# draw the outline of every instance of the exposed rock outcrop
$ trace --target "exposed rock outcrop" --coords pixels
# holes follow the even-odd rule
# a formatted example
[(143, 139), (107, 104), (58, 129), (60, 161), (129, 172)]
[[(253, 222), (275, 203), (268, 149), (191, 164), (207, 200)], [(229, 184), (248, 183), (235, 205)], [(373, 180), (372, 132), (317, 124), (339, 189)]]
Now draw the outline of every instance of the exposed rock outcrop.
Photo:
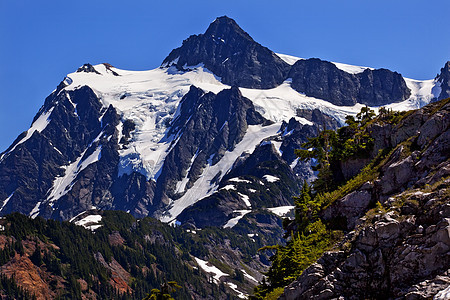
[(292, 67), (289, 73), (288, 77), (292, 78), (292, 87), (299, 92), (309, 96), (326, 100), (334, 104), (351, 106), (356, 103), (360, 103), (372, 106), (378, 106), (405, 100), (410, 96), (410, 91), (407, 87), (403, 78), (399, 73), (390, 71), (386, 69), (376, 69), (378, 70), (365, 69), (362, 73), (352, 74), (339, 69), (332, 63), (314, 58), (297, 61)]
[(37, 300), (42, 300), (54, 298), (56, 295), (54, 291), (50, 287), (49, 283), (44, 280), (45, 277), (49, 277), (49, 275), (38, 267), (34, 265), (30, 259), (26, 256), (22, 256), (17, 253), (11, 260), (0, 268), (0, 273), (4, 274), (9, 278), (14, 278), (19, 284), (19, 285), (35, 295)]
[(322, 212), (322, 218), (347, 232), (342, 241), (336, 246), (334, 251), (326, 253), (314, 264), (304, 271), (300, 277), (286, 288), (281, 299), (333, 299), (341, 297), (348, 299), (375, 298), (380, 299), (429, 299), (437, 294), (444, 295), (450, 281), (449, 273), (450, 263), (450, 182), (449, 101), (443, 100), (411, 113), (394, 126), (385, 126), (389, 133), (376, 135), (384, 140), (376, 142), (394, 148), (380, 168), (378, 177), (373, 182), (368, 182), (335, 202)]
[(190, 91), (183, 98), (180, 104), (180, 115), (172, 123), (167, 136), (174, 137), (173, 147), (167, 156), (156, 185), (157, 191), (156, 198), (164, 202), (167, 195), (173, 197), (178, 193), (182, 194), (185, 190), (177, 190), (175, 185), (185, 177), (189, 178), (188, 188), (199, 178), (204, 167), (208, 164), (214, 165), (220, 160), (226, 151), (233, 151), (234, 147), (241, 141), (245, 134), (249, 125), (265, 124), (269, 122), (256, 111), (252, 102), (243, 96), (237, 87), (221, 91), (217, 95), (213, 93), (207, 93), (191, 85)]
[(443, 68), (442, 67), (441, 72), (438, 76), (438, 81), (440, 85), (441, 91), (439, 95), (438, 100), (445, 99), (450, 97), (450, 61), (447, 61)]
[(223, 83), (230, 85), (235, 85), (248, 88), (272, 88), (277, 86), (283, 82), (289, 70), (290, 66), (280, 58), (272, 51), (256, 42), (231, 19), (225, 16), (218, 18), (212, 23), (204, 34), (197, 35), (193, 35), (184, 41), (182, 46), (173, 50), (163, 62), (163, 66), (175, 65), (178, 69), (183, 70), (190, 66), (195, 66), (201, 63), (216, 75), (220, 77)]

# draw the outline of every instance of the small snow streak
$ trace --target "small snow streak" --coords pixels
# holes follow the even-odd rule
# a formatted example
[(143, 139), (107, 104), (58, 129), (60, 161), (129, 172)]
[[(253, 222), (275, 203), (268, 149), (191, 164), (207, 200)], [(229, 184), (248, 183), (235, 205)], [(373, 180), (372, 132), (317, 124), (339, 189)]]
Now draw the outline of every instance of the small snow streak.
[(1, 209), (0, 207), (0, 211), (2, 211), (9, 201), (14, 194), (14, 193), (15, 192), (11, 193), (11, 195), (4, 200)]
[(223, 227), (224, 228), (231, 228), (235, 226), (239, 221), (241, 219), (247, 214), (251, 212), (251, 210), (237, 210), (233, 212), (238, 214), (239, 215), (235, 217), (230, 219)]
[(42, 132), (47, 126), (50, 122), (51, 121), (50, 117), (52, 112), (53, 112), (54, 107), (53, 107), (48, 110), (48, 111), (44, 112), (40, 115), (36, 121), (34, 121), (30, 128), (27, 132), (25, 137), (20, 140), (12, 149), (5, 153), (0, 157), (0, 162), (10, 153), (15, 150), (16, 147), (21, 144), (28, 140), (34, 133), (35, 132)]
[[(74, 181), (80, 172), (84, 170), (89, 165), (98, 161), (101, 157), (101, 151), (102, 147), (103, 146), (99, 145), (92, 154), (83, 160), (83, 158), (87, 150), (86, 150), (79, 156), (77, 160), (70, 164), (65, 167), (65, 172), (64, 176), (56, 178), (51, 189), (49, 190), (50, 192), (49, 196), (47, 197), (47, 201), (51, 207), (54, 203), (54, 202), (69, 192), (71, 189)], [(39, 213), (39, 206), (36, 206), (30, 214), (31, 215)]]

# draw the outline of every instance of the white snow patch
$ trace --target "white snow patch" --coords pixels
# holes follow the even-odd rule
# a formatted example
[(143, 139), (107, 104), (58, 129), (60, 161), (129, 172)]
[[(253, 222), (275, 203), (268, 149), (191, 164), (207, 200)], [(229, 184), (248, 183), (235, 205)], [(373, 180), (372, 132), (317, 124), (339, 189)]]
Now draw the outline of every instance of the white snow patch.
[(120, 158), (119, 176), (137, 171), (150, 179), (156, 180), (170, 146), (176, 137), (166, 137), (167, 125), (177, 117), (177, 110), (181, 99), (189, 90), (190, 86), (194, 85), (206, 91), (217, 93), (230, 86), (222, 84), (219, 78), (201, 65), (195, 66), (189, 66), (190, 72), (182, 72), (173, 67), (156, 69), (148, 71), (130, 71), (113, 68), (120, 76), (115, 76), (106, 70), (106, 66), (102, 64), (94, 66), (103, 76), (93, 73), (80, 72), (68, 74), (73, 81), (64, 90), (74, 90), (82, 86), (87, 85), (92, 88), (105, 107), (113, 105), (124, 120), (131, 120), (136, 124), (136, 128), (131, 134), (130, 142), (126, 149), (119, 150)]
[(272, 183), (280, 180), (279, 178), (271, 175), (264, 175), (263, 177), (267, 182), (271, 182)]
[(58, 149), (55, 147), (53, 147), (54, 150), (58, 152), (61, 156), (63, 156), (62, 152)]
[(293, 169), (296, 167), (300, 159), (298, 158), (297, 158), (290, 164), (290, 168)]
[(247, 299), (247, 298), (246, 294), (245, 294), (237, 289), (238, 287), (237, 285), (231, 282), (226, 282), (226, 283), (233, 291), (237, 293), (237, 297), (241, 299)]
[(295, 120), (299, 122), (300, 124), (313, 126), (314, 124), (314, 123), (306, 119), (306, 118), (295, 116), (295, 118), (294, 116)]
[(217, 185), (211, 188), (211, 181), (220, 171), (222, 175), (218, 178), (217, 182), (219, 182), (225, 174), (229, 171), (236, 159), (246, 152), (252, 153), (257, 145), (264, 139), (268, 137), (276, 134), (280, 127), (280, 124), (273, 124), (268, 126), (256, 125), (249, 126), (245, 135), (240, 143), (236, 145), (235, 149), (231, 152), (227, 151), (219, 162), (214, 165), (207, 165), (199, 179), (194, 184), (183, 196), (173, 202), (166, 214), (161, 217), (161, 221), (165, 222), (169, 222), (178, 216), (185, 208), (214, 193), (217, 189)]
[(244, 202), (247, 207), (251, 208), (251, 204), (249, 200), (249, 196), (238, 192), (238, 194)]
[(75, 222), (75, 224), (80, 226), (84, 226), (89, 223), (99, 223), (101, 221), (102, 217), (101, 215), (90, 215), (80, 220)]
[(216, 284), (219, 282), (221, 277), (224, 276), (229, 276), (229, 274), (223, 272), (219, 269), (208, 262), (200, 259), (196, 257), (194, 257), (197, 263), (201, 269), (210, 274), (212, 273), (213, 279)]
[(258, 191), (254, 189), (248, 189), (249, 192), (254, 193)]
[(394, 110), (400, 110), (400, 111), (416, 109), (423, 107), (425, 105), (430, 103), (433, 98), (437, 98), (440, 93), (440, 83), (434, 79), (428, 80), (417, 80), (406, 78), (404, 78), (407, 86), (411, 91), (411, 96), (406, 100), (402, 102), (390, 104), (385, 106), (386, 108), (390, 108)]
[(287, 80), (280, 85), (272, 89), (267, 89), (263, 90), (259, 89), (255, 89), (239, 88), (242, 94), (253, 102), (256, 110), (266, 118), (275, 122), (280, 122), (289, 120), (293, 118), (305, 125), (311, 125), (312, 122), (297, 116), (297, 109), (318, 109), (324, 113), (335, 117), (341, 124), (345, 124), (345, 117), (348, 115), (356, 115), (364, 105), (360, 104), (357, 104), (353, 106), (340, 106), (334, 105), (327, 101), (306, 96), (306, 95), (299, 93), (292, 88), (290, 80)]
[[(64, 167), (65, 169), (65, 173), (63, 177), (58, 177), (54, 180), (52, 188), (48, 191), (51, 191), (47, 199), (51, 207), (54, 202), (69, 192), (72, 188), (73, 182), (76, 178), (78, 174), (91, 164), (97, 162), (101, 157), (101, 151), (102, 147), (100, 144), (88, 157), (82, 160), (87, 150), (86, 150), (78, 157), (76, 161)], [(97, 137), (98, 139), (101, 134)]]
[(14, 194), (14, 193), (14, 192), (10, 194), (12, 195), (10, 195), (4, 200), (1, 208), (0, 209), (1, 212), (3, 209), (7, 204), (11, 198)]
[(442, 290), (435, 295), (433, 299), (434, 300), (446, 300), (450, 299), (450, 284), (448, 287), (443, 290)]
[(76, 218), (85, 213), (87, 211), (84, 211), (80, 213), (70, 219), (69, 222), (73, 222)]
[(119, 121), (118, 125), (116, 126), (116, 130), (118, 134), (118, 138), (117, 139), (120, 144), (120, 142), (123, 136), (123, 125), (122, 121)]
[(30, 211), (29, 216), (34, 219), (35, 218), (36, 218), (40, 211), (40, 206), (42, 202), (40, 201), (38, 202), (37, 202), (34, 208)]
[(278, 207), (268, 208), (266, 209), (273, 213), (277, 215), (278, 216), (282, 217), (289, 213), (289, 212), (295, 208), (295, 206), (282, 206)]
[(66, 97), (70, 103), (73, 107), (74, 109), (74, 111), (75, 117), (76, 115), (79, 120), (80, 118), (77, 111), (77, 104), (73, 102), (72, 101), (69, 93), (65, 92)]
[(91, 230), (92, 231), (94, 231), (101, 227), (103, 225), (98, 224), (100, 225), (89, 225), (84, 228)]
[(284, 54), (276, 53), (276, 55), (282, 59), (284, 61), (290, 65), (292, 65), (299, 60), (302, 60), (302, 58), (300, 58), (293, 56)]
[(227, 181), (242, 183), (246, 183), (251, 184), (252, 182), (248, 180), (245, 179), (241, 179), (237, 177), (233, 178), (232, 178)]
[(240, 271), (242, 271), (245, 277), (252, 281), (256, 283), (258, 283), (258, 282), (254, 277), (250, 275), (243, 269)]
[(352, 65), (342, 63), (332, 62), (337, 68), (351, 74), (356, 74), (364, 72), (364, 70), (369, 69), (374, 70), (374, 68), (365, 67)]
[(241, 219), (248, 213), (252, 211), (250, 210), (235, 210), (234, 213), (238, 213), (239, 215), (236, 217), (230, 219), (223, 227), (224, 228), (231, 228), (235, 226), (239, 221)]
[(75, 224), (79, 226), (83, 226), (85, 228), (93, 231), (97, 229), (103, 225), (97, 224), (101, 222), (102, 218), (102, 216), (100, 215), (90, 215), (80, 220), (75, 222)]
[(222, 190), (236, 190), (235, 186), (233, 185), (227, 185), (221, 188), (219, 189)]
[(282, 142), (272, 141), (273, 146), (274, 144), (275, 149), (280, 156), (282, 156), (283, 153), (282, 152), (280, 149), (282, 144)]

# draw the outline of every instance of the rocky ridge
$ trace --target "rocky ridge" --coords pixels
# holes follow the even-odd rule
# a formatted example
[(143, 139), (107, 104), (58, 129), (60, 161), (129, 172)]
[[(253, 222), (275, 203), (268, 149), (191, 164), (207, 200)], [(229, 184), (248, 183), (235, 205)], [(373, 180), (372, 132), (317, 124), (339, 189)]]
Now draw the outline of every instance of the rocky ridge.
[(438, 100), (446, 99), (446, 98), (450, 97), (450, 61), (447, 61), (445, 65), (441, 70), (440, 74), (437, 77), (437, 79), (440, 84), (441, 91), (439, 95)]
[(216, 19), (208, 28), (204, 34), (197, 35), (193, 35), (184, 41), (181, 47), (173, 50), (164, 60), (162, 66), (169, 66), (174, 65), (181, 70), (186, 70), (186, 68), (202, 64), (217, 76), (221, 78), (222, 82), (226, 84), (249, 88), (262, 88), (264, 89), (276, 87), (283, 82), (289, 69), (289, 65), (270, 50), (256, 42), (230, 18), (224, 16)]
[(372, 106), (378, 106), (406, 100), (411, 94), (403, 78), (399, 73), (384, 69), (374, 70), (367, 68), (361, 73), (354, 74), (337, 68), (333, 63), (314, 58), (305, 60), (301, 59), (291, 66), (267, 48), (262, 46), (256, 42), (230, 18), (224, 16), (217, 19), (212, 23), (204, 34), (190, 36), (179, 48), (173, 50), (164, 60), (162, 64), (163, 67), (175, 66), (180, 70), (186, 71), (191, 67), (201, 64), (220, 78), (223, 83), (246, 88), (269, 89), (277, 86), (287, 79), (292, 79), (292, 87), (299, 92), (309, 96), (325, 100), (337, 105), (349, 106), (360, 103)]
[(292, 87), (299, 92), (308, 96), (326, 100), (334, 104), (339, 105), (351, 106), (357, 103), (361, 103), (370, 106), (379, 106), (402, 101), (407, 99), (411, 94), (403, 78), (399, 73), (384, 69), (380, 69), (374, 70), (367, 68), (362, 73), (352, 74), (337, 68), (335, 64), (315, 58), (297, 61), (292, 67), (289, 73), (288, 77), (292, 78)]
[(281, 299), (333, 299), (341, 297), (345, 299), (377, 298), (390, 299), (429, 299), (437, 294), (436, 299), (443, 299), (438, 293), (443, 295), (450, 282), (448, 272), (450, 264), (449, 182), (450, 171), (449, 116), (450, 104), (448, 99), (427, 106), (420, 110), (412, 112), (395, 126), (388, 125), (382, 126), (387, 135), (382, 135), (391, 138), (375, 141), (393, 149), (379, 169), (379, 176), (335, 202), (322, 212), (324, 220), (332, 221), (338, 217), (344, 218), (344, 229), (348, 232), (335, 250), (326, 253), (314, 264), (304, 271), (302, 275), (285, 289)]

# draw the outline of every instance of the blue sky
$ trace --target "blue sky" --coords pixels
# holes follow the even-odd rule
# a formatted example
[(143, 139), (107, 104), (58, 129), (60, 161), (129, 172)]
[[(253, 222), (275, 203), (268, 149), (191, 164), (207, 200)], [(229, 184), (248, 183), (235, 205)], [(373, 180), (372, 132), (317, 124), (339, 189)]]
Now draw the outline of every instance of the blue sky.
[(448, 20), (449, 0), (385, 0), (373, 1), (363, 0), (267, 1), (263, 0), (195, 1), (161, 1), (157, 0), (131, 1), (100, 0), (49, 1), (0, 0), (0, 152), (6, 149), (21, 132), (27, 129), (44, 100), (65, 76), (87, 62), (94, 64), (107, 62), (121, 69), (142, 70), (158, 67), (171, 50), (181, 45), (182, 40), (193, 34), (203, 33), (209, 24), (218, 16), (226, 15), (232, 18), (258, 42), (276, 52), (307, 58), (314, 57), (333, 61), (378, 68), (384, 67), (398, 72), (409, 78), (420, 79), (433, 79), (446, 61), (450, 59), (450, 27)]

